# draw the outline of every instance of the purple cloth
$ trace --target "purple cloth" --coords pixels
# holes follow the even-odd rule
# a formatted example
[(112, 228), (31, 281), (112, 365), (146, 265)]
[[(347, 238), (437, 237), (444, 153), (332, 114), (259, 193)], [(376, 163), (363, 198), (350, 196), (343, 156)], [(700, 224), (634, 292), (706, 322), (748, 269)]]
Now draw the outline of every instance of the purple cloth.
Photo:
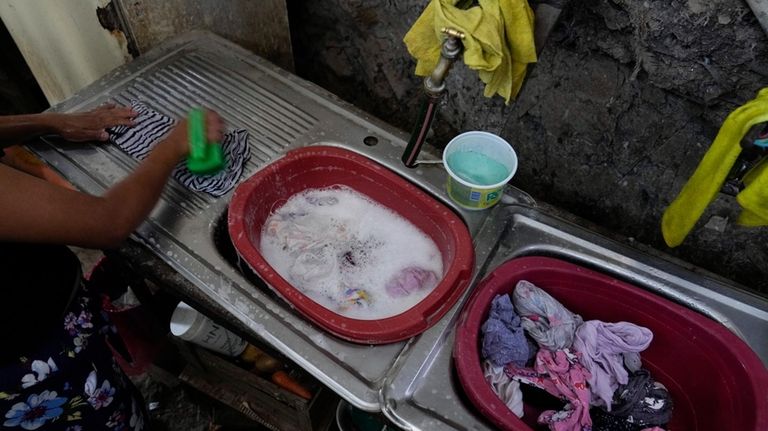
[(434, 272), (418, 267), (407, 267), (387, 282), (385, 288), (390, 297), (400, 297), (407, 296), (418, 290), (435, 286), (437, 282), (437, 277)]
[(589, 413), (590, 394), (587, 384), (590, 374), (580, 363), (579, 353), (573, 354), (566, 349), (553, 352), (546, 349), (540, 349), (537, 354), (534, 369), (519, 367), (514, 364), (505, 365), (505, 371), (509, 377), (522, 383), (532, 385), (542, 389), (555, 396), (568, 402), (563, 410), (559, 411), (549, 410), (542, 413), (537, 420), (541, 424), (545, 424), (553, 431), (591, 431), (592, 423)]
[(571, 347), (576, 328), (582, 323), (581, 317), (571, 312), (543, 290), (528, 281), (522, 280), (517, 283), (512, 295), (515, 308), (522, 319), (522, 326), (535, 341), (542, 347), (554, 351)]
[(488, 319), (481, 327), (482, 335), (482, 357), (490, 361), (493, 365), (501, 367), (511, 362), (524, 367), (530, 355), (529, 346), (522, 327), (520, 318), (516, 314), (509, 295), (497, 295), (492, 301)]
[[(578, 326), (573, 343), (573, 349), (582, 354), (582, 364), (592, 374), (589, 383), (592, 393), (592, 405), (605, 407), (610, 412), (615, 389), (628, 382), (628, 373), (624, 366), (625, 362), (631, 364), (639, 364), (639, 352), (645, 350), (650, 344), (654, 334), (648, 329), (628, 322), (608, 323), (596, 320), (590, 320)], [(627, 362), (626, 357), (630, 358)]]

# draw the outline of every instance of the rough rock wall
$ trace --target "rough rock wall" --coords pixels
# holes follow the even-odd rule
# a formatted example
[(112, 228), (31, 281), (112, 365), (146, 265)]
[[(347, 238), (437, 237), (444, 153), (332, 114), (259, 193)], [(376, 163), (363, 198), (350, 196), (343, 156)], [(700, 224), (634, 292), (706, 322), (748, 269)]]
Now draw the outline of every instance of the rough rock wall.
[[(659, 231), (660, 216), (696, 167), (728, 112), (752, 97), (765, 84), (768, 71), (768, 40), (747, 5), (741, 0), (577, 0), (568, 5), (516, 102), (506, 107), (500, 98), (484, 99), (480, 80), (461, 64), (453, 69), (448, 81), (450, 92), (435, 124), (436, 145), (444, 144), (456, 132), (475, 129), (498, 133), (513, 144), (522, 162), (513, 183), (539, 198), (618, 233), (661, 250), (764, 293), (768, 293), (768, 228), (743, 228), (734, 224), (739, 209), (734, 199), (721, 195), (708, 209), (697, 228), (678, 249), (667, 249)], [(298, 73), (390, 123), (409, 131), (416, 113), (420, 80), (412, 75), (414, 64), (400, 40), (428, 2), (412, 0), (305, 0), (292, 4), (291, 26)]]
[(204, 29), (224, 37), (260, 55), (287, 70), (293, 70), (293, 59), (285, 0), (229, 0), (225, 1), (211, 0), (120, 0), (121, 10), (130, 27), (132, 35), (140, 52), (145, 52), (166, 39), (191, 30)]

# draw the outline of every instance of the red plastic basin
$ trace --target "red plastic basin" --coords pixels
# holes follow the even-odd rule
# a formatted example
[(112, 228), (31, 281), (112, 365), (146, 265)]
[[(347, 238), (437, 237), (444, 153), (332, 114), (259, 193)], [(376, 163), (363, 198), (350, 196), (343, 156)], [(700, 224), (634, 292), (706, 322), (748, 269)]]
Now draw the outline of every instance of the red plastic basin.
[(579, 314), (586, 320), (596, 319), (609, 322), (628, 321), (649, 328), (655, 334), (650, 347), (641, 354), (644, 365), (655, 379), (666, 386), (674, 400), (674, 411), (667, 430), (696, 431), (713, 430), (768, 431), (768, 372), (759, 358), (746, 343), (722, 325), (698, 313), (639, 288), (570, 263), (551, 258), (527, 257), (512, 260), (500, 266), (479, 284), (463, 310), (458, 324), (453, 354), (456, 370), (464, 390), (476, 408), (502, 430), (522, 430), (541, 429), (534, 425), (539, 412), (536, 407), (526, 404), (523, 420), (517, 418), (503, 403), (484, 380), (480, 355), (480, 327), (487, 317), (492, 299), (498, 294), (511, 293), (519, 280), (528, 280), (546, 291), (572, 311)]
[[(474, 253), (471, 238), (464, 224), (455, 214), (421, 190), (377, 163), (356, 153), (335, 147), (315, 146), (295, 150), (261, 170), (238, 186), (229, 207), (228, 220), (229, 233), (239, 255), (271, 288), (306, 317), (329, 332), (349, 341), (371, 344), (389, 343), (409, 338), (427, 329), (449, 310), (467, 287), (474, 263)], [(430, 294), (414, 306), (399, 315), (376, 320), (362, 320), (345, 317), (322, 306), (291, 285), (270, 266), (259, 251), (261, 227), (274, 209), (278, 209), (292, 196), (307, 189), (328, 187), (334, 185), (344, 185), (351, 188), (406, 218), (434, 241), (441, 253), (444, 270), (443, 278)]]

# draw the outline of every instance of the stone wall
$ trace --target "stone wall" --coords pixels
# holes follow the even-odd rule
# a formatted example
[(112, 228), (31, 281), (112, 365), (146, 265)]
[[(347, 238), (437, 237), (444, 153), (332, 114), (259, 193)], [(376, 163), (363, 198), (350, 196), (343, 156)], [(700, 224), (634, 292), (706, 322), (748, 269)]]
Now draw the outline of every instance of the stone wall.
[(145, 52), (167, 39), (191, 30), (207, 30), (226, 38), (288, 70), (293, 70), (293, 59), (285, 0), (161, 0), (118, 0), (122, 16), (130, 28), (130, 33), (139, 52)]
[[(716, 134), (721, 122), (730, 111), (755, 95), (767, 79), (768, 43), (750, 8), (741, 0), (578, 0), (568, 5), (516, 102), (506, 106), (500, 98), (487, 99), (482, 96), (482, 85), (476, 74), (457, 64), (448, 79), (449, 93), (435, 123), (435, 143), (438, 147), (459, 131), (485, 130), (497, 133), (512, 142), (522, 162), (513, 184), (544, 200), (639, 243), (646, 244), (766, 294), (768, 290), (768, 233), (766, 228), (745, 228), (734, 225), (739, 207), (733, 198), (722, 195), (707, 210), (696, 230), (676, 249), (666, 248), (658, 228), (662, 212), (689, 177)], [(414, 64), (401, 39), (427, 2), (411, 0), (306, 0), (291, 2), (291, 23), (297, 73), (397, 127), (410, 130), (417, 108), (420, 80), (413, 75)]]

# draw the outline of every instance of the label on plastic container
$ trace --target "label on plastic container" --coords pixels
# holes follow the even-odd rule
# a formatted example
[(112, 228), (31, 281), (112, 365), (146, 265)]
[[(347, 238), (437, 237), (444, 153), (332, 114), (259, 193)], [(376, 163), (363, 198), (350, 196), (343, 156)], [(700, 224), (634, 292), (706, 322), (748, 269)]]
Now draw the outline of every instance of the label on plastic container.
[(201, 346), (229, 356), (237, 356), (243, 352), (246, 346), (246, 341), (217, 324), (211, 321), (209, 321), (205, 332), (191, 341)]

